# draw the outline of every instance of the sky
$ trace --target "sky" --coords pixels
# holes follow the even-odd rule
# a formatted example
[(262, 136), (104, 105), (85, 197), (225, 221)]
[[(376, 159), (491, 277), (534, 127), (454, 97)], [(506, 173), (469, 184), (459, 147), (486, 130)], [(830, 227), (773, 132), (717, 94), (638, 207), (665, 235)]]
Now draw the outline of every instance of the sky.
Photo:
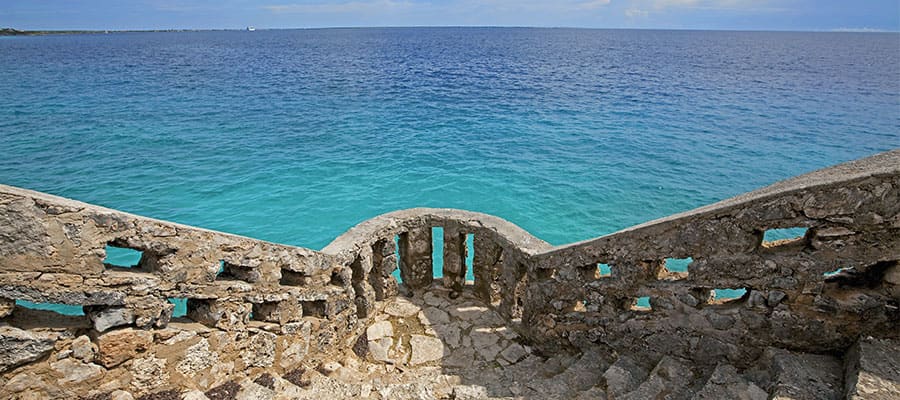
[(204, 29), (241, 28), (254, 25), (258, 29), (378, 26), (509, 26), (680, 29), (859, 31), (900, 31), (900, 0), (559, 0), (555, 1), (511, 0), (194, 0), (0, 0), (0, 26), (28, 30)]

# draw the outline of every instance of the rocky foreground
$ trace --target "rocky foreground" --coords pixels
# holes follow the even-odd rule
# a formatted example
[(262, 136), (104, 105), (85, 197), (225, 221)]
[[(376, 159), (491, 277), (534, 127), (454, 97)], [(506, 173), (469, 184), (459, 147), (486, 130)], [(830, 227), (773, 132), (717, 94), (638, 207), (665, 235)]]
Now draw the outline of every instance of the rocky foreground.
[[(102, 375), (122, 372), (121, 379), (105, 379), (86, 399), (192, 399), (328, 399), (349, 398), (382, 399), (764, 399), (893, 399), (900, 398), (900, 341), (864, 339), (844, 355), (798, 353), (770, 347), (751, 369), (740, 370), (730, 364), (720, 364), (711, 370), (698, 368), (689, 361), (665, 356), (648, 363), (646, 355), (620, 355), (597, 348), (577, 353), (541, 355), (496, 313), (468, 293), (451, 300), (449, 291), (436, 286), (429, 292), (411, 298), (399, 297), (385, 303), (355, 345), (337, 353), (333, 360), (280, 374), (266, 372), (235, 379), (234, 362), (222, 363), (224, 349), (215, 349), (217, 332), (194, 323), (173, 322), (166, 329), (153, 332), (125, 328), (108, 333), (94, 346), (86, 335), (60, 340), (43, 361), (28, 365), (26, 371), (3, 383), (3, 398), (29, 399), (42, 397), (39, 393), (64, 398), (66, 386), (99, 380)], [(3, 354), (0, 359), (39, 353), (48, 341), (41, 341), (41, 333), (1, 326)], [(169, 389), (136, 396), (165, 381), (172, 368), (186, 375), (209, 368), (210, 373), (198, 377), (197, 387), (215, 385), (207, 391), (189, 388)], [(258, 347), (242, 350), (248, 365), (254, 365), (254, 358), (275, 358), (262, 339)], [(263, 332), (271, 326), (260, 324), (252, 329)], [(173, 358), (179, 348), (188, 348), (181, 357)]]

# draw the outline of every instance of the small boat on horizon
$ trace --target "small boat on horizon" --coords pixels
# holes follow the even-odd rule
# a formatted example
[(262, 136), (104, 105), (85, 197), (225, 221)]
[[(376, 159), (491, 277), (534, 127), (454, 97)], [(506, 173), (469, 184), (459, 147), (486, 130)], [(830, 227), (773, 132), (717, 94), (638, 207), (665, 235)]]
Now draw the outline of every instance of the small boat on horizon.
[(249, 26), (245, 29), (250, 32), (257, 30), (254, 28), (256, 27), (251, 26)]

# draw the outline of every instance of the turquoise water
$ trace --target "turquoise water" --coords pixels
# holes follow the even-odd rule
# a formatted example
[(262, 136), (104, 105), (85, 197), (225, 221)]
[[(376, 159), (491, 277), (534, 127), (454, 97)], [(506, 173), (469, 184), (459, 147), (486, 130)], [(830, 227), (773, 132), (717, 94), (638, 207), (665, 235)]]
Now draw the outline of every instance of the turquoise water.
[(144, 215), (318, 250), (353, 225), (384, 212), (418, 206), (460, 208), (500, 215), (555, 245), (582, 240), (713, 202), (805, 172), (900, 146), (900, 34), (730, 32), (496, 28), (401, 28), (393, 29), (341, 29), (235, 32), (136, 33), (1, 38), (0, 50), (0, 182), (55, 194)]

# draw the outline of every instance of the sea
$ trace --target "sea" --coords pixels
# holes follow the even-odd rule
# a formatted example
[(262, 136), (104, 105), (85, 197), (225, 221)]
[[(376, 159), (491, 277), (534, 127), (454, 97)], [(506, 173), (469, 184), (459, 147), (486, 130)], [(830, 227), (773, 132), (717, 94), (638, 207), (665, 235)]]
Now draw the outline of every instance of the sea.
[(801, 173), (900, 147), (900, 33), (767, 32), (448, 27), (444, 28), (368, 28), (82, 34), (0, 38), (0, 182), (147, 216), (317, 250), (356, 224), (383, 213), (411, 207), (449, 207), (488, 213), (507, 219), (556, 246), (587, 239), (737, 195)]

